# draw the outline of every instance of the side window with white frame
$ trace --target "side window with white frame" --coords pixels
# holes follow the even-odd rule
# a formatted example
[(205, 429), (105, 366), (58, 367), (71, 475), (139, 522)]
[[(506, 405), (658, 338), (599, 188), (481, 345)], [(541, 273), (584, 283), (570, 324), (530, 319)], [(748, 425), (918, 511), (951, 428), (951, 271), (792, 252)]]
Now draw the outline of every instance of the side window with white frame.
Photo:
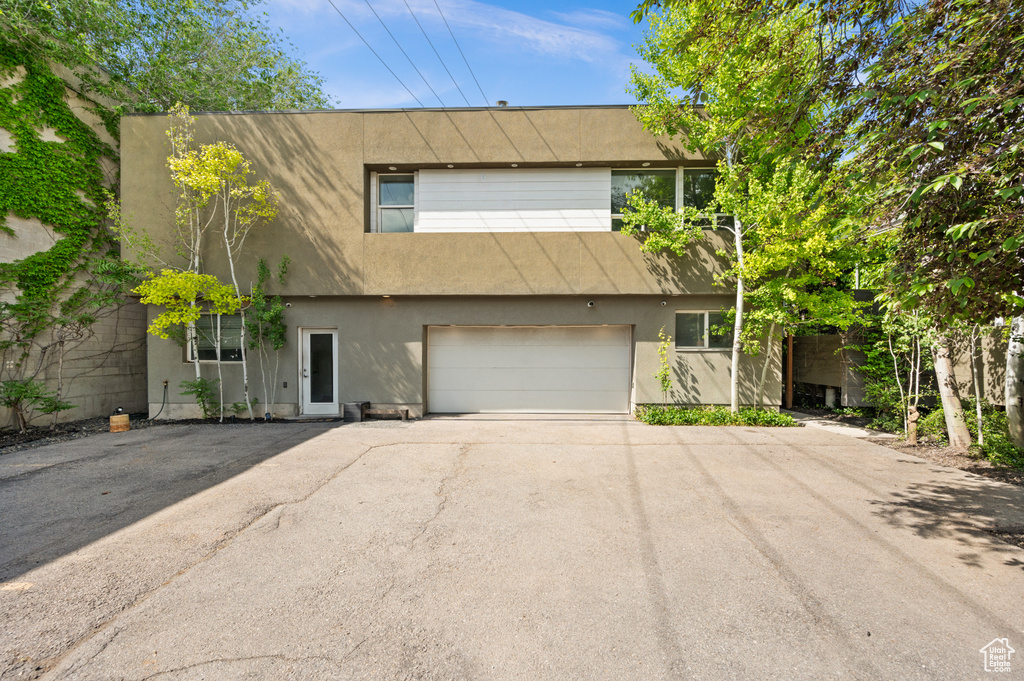
[(386, 233), (414, 232), (415, 210), (416, 178), (415, 173), (396, 173), (394, 174), (377, 174), (376, 178), (374, 231)]
[(677, 350), (710, 349), (728, 349), (732, 347), (733, 339), (732, 329), (725, 329), (725, 314), (719, 311), (676, 311), (675, 316), (675, 346)]
[[(242, 320), (241, 315), (212, 315), (204, 313), (195, 324), (195, 331), (198, 342), (198, 358), (200, 362), (217, 361), (217, 350), (216, 341), (219, 329), (221, 344), (220, 353), (222, 362), (241, 362), (241, 334)], [(193, 361), (193, 343), (189, 342), (187, 346), (187, 358), (189, 362)]]

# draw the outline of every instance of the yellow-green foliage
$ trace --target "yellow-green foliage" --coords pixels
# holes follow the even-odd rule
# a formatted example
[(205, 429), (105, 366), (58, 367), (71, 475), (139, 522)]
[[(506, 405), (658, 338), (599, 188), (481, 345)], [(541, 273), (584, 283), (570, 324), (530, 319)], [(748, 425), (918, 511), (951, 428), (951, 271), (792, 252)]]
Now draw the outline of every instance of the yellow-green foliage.
[(149, 333), (164, 339), (170, 338), (169, 330), (173, 327), (193, 325), (205, 311), (221, 314), (233, 314), (239, 310), (243, 301), (236, 296), (231, 286), (223, 284), (213, 275), (198, 274), (194, 272), (165, 269), (133, 289), (141, 298), (141, 303), (164, 306), (166, 310), (154, 319), (148, 329)]

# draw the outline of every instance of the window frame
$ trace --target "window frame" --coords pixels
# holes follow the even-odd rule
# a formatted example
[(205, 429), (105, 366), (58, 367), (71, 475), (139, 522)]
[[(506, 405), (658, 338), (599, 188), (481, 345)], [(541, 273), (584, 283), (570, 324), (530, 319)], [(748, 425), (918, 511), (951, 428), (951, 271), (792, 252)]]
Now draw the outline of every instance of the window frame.
[[(193, 348), (199, 349), (194, 341), (194, 335), (196, 332), (191, 325), (186, 330), (186, 349), (185, 353), (186, 363), (194, 363)], [(223, 357), (219, 360), (215, 357), (212, 359), (204, 359), (200, 357), (198, 360), (199, 363), (215, 364), (219, 361), (223, 363), (238, 364), (242, 363), (241, 351), (242, 347), (241, 338), (241, 334), (239, 331), (239, 357), (232, 359)], [(214, 315), (216, 321), (220, 321), (224, 317), (234, 317), (239, 319), (240, 323), (239, 330), (244, 322), (244, 317), (240, 314), (223, 315), (219, 314)], [(196, 321), (196, 325), (203, 321), (211, 318), (209, 311), (204, 311), (200, 319)], [(222, 356), (225, 349), (222, 344), (221, 351)], [(220, 334), (223, 338), (223, 329), (221, 329)], [(213, 350), (216, 354), (216, 343)]]
[[(419, 214), (417, 199), (419, 192), (419, 171), (401, 172), (397, 171), (385, 172), (379, 172), (373, 171), (371, 175), (371, 217), (370, 232), (386, 234), (394, 233), (401, 234), (415, 233)], [(380, 178), (386, 176), (411, 176), (413, 180), (413, 203), (409, 205), (390, 205), (384, 206), (380, 204)], [(413, 229), (409, 232), (383, 232), (382, 227), (383, 222), (382, 211), (392, 209), (413, 209)]]
[[(678, 184), (677, 189), (677, 210), (684, 205), (680, 203), (685, 195), (685, 177), (686, 171), (704, 171), (709, 170), (714, 172), (717, 180), (717, 166), (686, 166), (678, 168), (684, 172), (677, 175)], [(726, 213), (715, 212), (715, 213), (700, 214), (713, 219), (710, 225), (702, 226), (702, 230), (713, 231), (719, 230), (718, 223), (720, 218), (727, 218), (732, 216)]]
[[(674, 186), (674, 201), (673, 210), (679, 211), (680, 203), (680, 197), (681, 181), (682, 176), (679, 171), (684, 169), (681, 167), (661, 168), (643, 167), (634, 167), (620, 168), (614, 167), (609, 169), (609, 181), (615, 171), (621, 171), (635, 172), (640, 171), (661, 171), (670, 170), (674, 172), (675, 176), (673, 184)], [(609, 226), (611, 231), (616, 232), (614, 224), (615, 220), (622, 220), (624, 214), (620, 213), (611, 213)], [(611, 189), (609, 184), (609, 206), (611, 201)], [(641, 225), (640, 230), (646, 229)]]
[[(710, 328), (710, 314), (716, 314), (724, 317), (725, 313), (720, 309), (706, 309), (704, 310), (675, 310), (673, 320), (673, 329), (677, 328), (678, 316), (681, 314), (703, 315), (703, 338), (704, 344), (701, 346), (679, 346), (679, 339), (677, 333), (673, 344), (676, 352), (716, 352), (731, 351), (733, 343), (730, 337), (728, 345), (721, 347), (712, 347), (710, 344), (711, 337)], [(730, 330), (729, 336), (734, 335), (734, 330)]]

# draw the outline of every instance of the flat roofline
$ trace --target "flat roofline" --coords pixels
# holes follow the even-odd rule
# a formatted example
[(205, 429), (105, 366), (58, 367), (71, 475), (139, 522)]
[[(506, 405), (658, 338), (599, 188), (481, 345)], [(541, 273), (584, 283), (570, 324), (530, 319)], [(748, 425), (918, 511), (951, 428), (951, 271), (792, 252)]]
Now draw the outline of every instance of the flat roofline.
[[(499, 106), (477, 107), (425, 107), (403, 108), (339, 109), (308, 109), (233, 111), (188, 111), (192, 115), (244, 115), (267, 114), (354, 113), (364, 114), (369, 113), (402, 113), (425, 112), (453, 112), (520, 111), (564, 110), (583, 109), (626, 109), (637, 105), (623, 104), (614, 105), (567, 105), (545, 106)], [(133, 112), (125, 116), (166, 116), (169, 112)]]

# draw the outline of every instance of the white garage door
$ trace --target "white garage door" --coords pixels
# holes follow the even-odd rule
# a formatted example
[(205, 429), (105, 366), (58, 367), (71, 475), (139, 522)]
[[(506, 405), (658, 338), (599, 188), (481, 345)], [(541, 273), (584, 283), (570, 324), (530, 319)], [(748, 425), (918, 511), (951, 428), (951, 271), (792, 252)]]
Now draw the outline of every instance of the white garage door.
[(630, 326), (570, 327), (430, 327), (428, 331), (428, 410), (434, 413), (469, 413), (492, 412), (530, 413), (624, 413), (629, 411), (630, 376)]

